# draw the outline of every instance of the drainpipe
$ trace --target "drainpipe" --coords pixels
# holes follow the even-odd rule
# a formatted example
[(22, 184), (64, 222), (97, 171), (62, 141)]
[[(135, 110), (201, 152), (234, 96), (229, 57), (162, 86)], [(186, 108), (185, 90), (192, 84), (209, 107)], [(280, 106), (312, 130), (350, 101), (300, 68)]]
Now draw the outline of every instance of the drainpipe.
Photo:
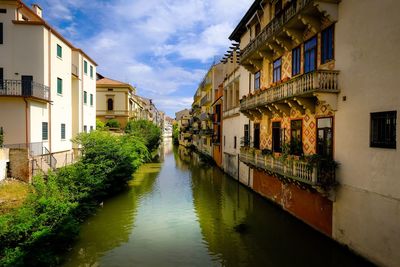
[[(250, 119), (248, 120), (249, 130), (249, 145), (250, 147), (251, 133), (251, 126), (250, 122), (251, 123)], [(251, 93), (251, 73), (249, 73), (249, 93)], [(250, 167), (248, 167), (248, 183), (247, 183), (250, 188)]]
[[(52, 85), (51, 78), (52, 73), (51, 62), (51, 37), (52, 31), (50, 27), (48, 30), (48, 61), (49, 75), (48, 79), (49, 89), (49, 97), (50, 101), (52, 100), (51, 89), (52, 88), (51, 83)], [(48, 120), (48, 132), (49, 150), (51, 154), (52, 152), (52, 127), (52, 123), (51, 117), (52, 119), (51, 112), (51, 102), (47, 105), (49, 105)]]
[(24, 99), (25, 105), (25, 128), (26, 126), (25, 133), (26, 136), (25, 137), (26, 146), (28, 147), (29, 142), (30, 144), (29, 131), (29, 106), (28, 102), (25, 97)]

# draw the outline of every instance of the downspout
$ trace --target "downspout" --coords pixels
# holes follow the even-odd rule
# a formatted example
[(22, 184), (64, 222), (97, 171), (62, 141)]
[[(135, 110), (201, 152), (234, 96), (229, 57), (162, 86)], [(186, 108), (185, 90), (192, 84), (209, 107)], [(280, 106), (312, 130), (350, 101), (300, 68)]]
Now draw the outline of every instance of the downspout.
[[(82, 74), (81, 85), (82, 88), (81, 93), (81, 99), (80, 97), (81, 103), (81, 127), (79, 127), (79, 120), (78, 123), (78, 133), (83, 132), (84, 120), (84, 102), (83, 104), (84, 94), (84, 59), (82, 55), (81, 66), (81, 70)], [(78, 57), (78, 59), (80, 55), (79, 53)], [(79, 80), (78, 82), (78, 87), (79, 85)], [(79, 104), (79, 100), (78, 98), (78, 102)], [(71, 121), (72, 123), (72, 120)]]
[[(250, 147), (251, 133), (251, 121), (249, 118), (248, 122), (249, 128), (249, 145)], [(251, 74), (249, 71), (249, 95), (251, 92)], [(250, 187), (250, 167), (248, 167), (248, 187)]]
[[(51, 69), (52, 71), (51, 62), (51, 37), (52, 31), (50, 27), (48, 30), (48, 63), (49, 73), (48, 82), (50, 90), (49, 91), (49, 99), (52, 100), (52, 93), (51, 95), (52, 89), (52, 83), (51, 78), (52, 74)], [(48, 130), (49, 150), (51, 154), (52, 152), (52, 125), (51, 121), (52, 122), (51, 118), (52, 118), (51, 102), (49, 102), (48, 124)]]
[(25, 105), (25, 128), (26, 126), (25, 133), (26, 137), (25, 140), (27, 148), (28, 148), (28, 144), (30, 143), (29, 132), (29, 106), (28, 102), (25, 97), (24, 99)]

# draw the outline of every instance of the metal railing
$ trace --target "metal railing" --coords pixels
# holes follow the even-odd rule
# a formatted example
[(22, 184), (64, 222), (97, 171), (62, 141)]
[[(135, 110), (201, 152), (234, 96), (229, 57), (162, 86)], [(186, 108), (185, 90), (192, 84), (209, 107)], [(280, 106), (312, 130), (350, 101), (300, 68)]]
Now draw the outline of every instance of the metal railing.
[(211, 96), (208, 94), (206, 95), (202, 98), (200, 102), (201, 106), (203, 106), (207, 104), (211, 103)]
[(101, 115), (105, 116), (110, 115), (127, 116), (131, 115), (129, 110), (98, 110), (97, 109), (96, 114), (101, 116)]
[(314, 92), (339, 92), (338, 79), (339, 71), (322, 70), (318, 70), (313, 72), (307, 73), (287, 81), (275, 86), (259, 92), (254, 95), (241, 99), (240, 104), (240, 110), (245, 110), (261, 106), (292, 97), (307, 94)]
[(51, 154), (49, 150), (45, 147), (43, 145), (43, 151), (44, 159), (49, 166), (54, 170), (55, 170), (57, 165), (57, 161), (53, 154)]
[(271, 38), (280, 30), (281, 30), (286, 23), (297, 14), (306, 6), (314, 0), (298, 0), (296, 1), (292, 1), (279, 16), (274, 17), (262, 30), (256, 38), (249, 42), (249, 44), (242, 50), (241, 63), (248, 59), (253, 52), (257, 51), (261, 47), (266, 44), (267, 40)]
[(5, 148), (16, 149), (28, 149), (29, 155), (32, 157), (43, 155), (43, 142), (33, 142), (35, 143), (31, 143), (25, 144), (27, 143), (13, 144), (8, 144), (4, 145)]
[(49, 87), (42, 84), (31, 81), (11, 80), (0, 80), (0, 96), (12, 96), (33, 97), (49, 101), (50, 99), (50, 92)]
[(320, 165), (307, 162), (299, 159), (293, 158), (283, 160), (282, 158), (275, 158), (271, 155), (261, 155), (261, 151), (241, 149), (240, 154), (240, 160), (245, 163), (260, 169), (276, 173), (285, 177), (315, 186), (329, 186), (335, 184), (335, 172), (334, 168), (325, 168)]

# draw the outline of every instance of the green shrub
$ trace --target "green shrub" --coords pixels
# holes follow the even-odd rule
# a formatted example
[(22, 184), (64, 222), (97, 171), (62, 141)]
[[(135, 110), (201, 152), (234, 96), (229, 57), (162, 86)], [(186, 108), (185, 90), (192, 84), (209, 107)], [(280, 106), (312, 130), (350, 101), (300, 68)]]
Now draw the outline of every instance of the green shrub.
[(112, 128), (120, 128), (120, 124), (118, 120), (114, 119), (111, 119), (107, 121), (105, 125), (106, 126)]
[(82, 156), (79, 162), (60, 169), (55, 173), (49, 173), (46, 179), (41, 176), (34, 177), (32, 192), (24, 205), (10, 213), (0, 216), (0, 266), (55, 266), (60, 264), (60, 259), (57, 255), (65, 251), (65, 247), (75, 238), (79, 230), (79, 224), (87, 215), (93, 211), (104, 198), (123, 189), (131, 178), (133, 173), (141, 164), (149, 159), (149, 152), (142, 139), (131, 135), (119, 136), (103, 131), (95, 131), (90, 133), (82, 133), (73, 141), (82, 146)]
[(151, 122), (146, 120), (139, 120), (137, 121), (129, 121), (125, 129), (126, 133), (140, 138), (143, 140), (149, 151), (152, 151), (156, 149), (159, 145), (161, 138), (161, 129), (155, 125)]
[(104, 130), (106, 126), (104, 122), (99, 119), (96, 119), (96, 130)]
[(173, 124), (173, 140), (174, 144), (179, 144), (179, 133), (180, 131), (177, 123)]

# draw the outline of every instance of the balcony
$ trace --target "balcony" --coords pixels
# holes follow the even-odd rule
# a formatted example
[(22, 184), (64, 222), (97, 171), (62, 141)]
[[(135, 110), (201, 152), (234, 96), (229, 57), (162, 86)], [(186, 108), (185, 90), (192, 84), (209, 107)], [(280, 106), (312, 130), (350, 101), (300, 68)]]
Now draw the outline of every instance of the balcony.
[(208, 129), (204, 129), (200, 130), (200, 135), (207, 136), (212, 136), (214, 133), (213, 129), (207, 128)]
[(240, 155), (240, 160), (246, 164), (254, 168), (260, 169), (267, 172), (272, 173), (281, 177), (289, 179), (320, 188), (327, 188), (335, 184), (335, 166), (322, 166), (322, 164), (311, 163), (303, 160), (292, 157), (285, 160), (268, 155), (261, 155), (261, 151), (247, 148), (241, 148)]
[(289, 51), (295, 46), (299, 45), (303, 40), (303, 33), (306, 28), (310, 29), (314, 34), (321, 30), (322, 21), (327, 19), (333, 22), (337, 21), (338, 5), (339, 0), (298, 0), (296, 1), (291, 1), (280, 14), (272, 19), (262, 30), (242, 51), (240, 64), (253, 73), (262, 66), (262, 59), (266, 58), (271, 61), (274, 55), (282, 55), (284, 51)]
[(240, 111), (250, 118), (261, 114), (282, 113), (289, 115), (290, 108), (296, 108), (303, 111), (308, 108), (314, 113), (315, 105), (315, 97), (322, 103), (329, 104), (333, 110), (337, 110), (337, 94), (339, 93), (338, 80), (339, 72), (337, 71), (318, 70), (313, 72), (304, 74), (267, 89), (258, 91), (253, 95), (241, 99), (240, 104)]
[(202, 113), (201, 113), (199, 117), (200, 121), (211, 120), (212, 120), (212, 118), (210, 114), (205, 112), (204, 112)]
[(207, 105), (211, 103), (211, 96), (207, 94), (208, 95), (206, 95), (201, 99), (200, 104), (202, 106), (203, 106)]
[(97, 116), (108, 116), (112, 117), (119, 116), (124, 116), (129, 117), (130, 115), (130, 111), (128, 110), (97, 110), (96, 113)]
[(76, 77), (79, 78), (78, 66), (74, 65), (76, 64), (71, 64), (71, 74)]
[(28, 97), (40, 100), (50, 101), (50, 92), (49, 87), (32, 81), (10, 80), (4, 80), (0, 82), (0, 96), (11, 96)]

